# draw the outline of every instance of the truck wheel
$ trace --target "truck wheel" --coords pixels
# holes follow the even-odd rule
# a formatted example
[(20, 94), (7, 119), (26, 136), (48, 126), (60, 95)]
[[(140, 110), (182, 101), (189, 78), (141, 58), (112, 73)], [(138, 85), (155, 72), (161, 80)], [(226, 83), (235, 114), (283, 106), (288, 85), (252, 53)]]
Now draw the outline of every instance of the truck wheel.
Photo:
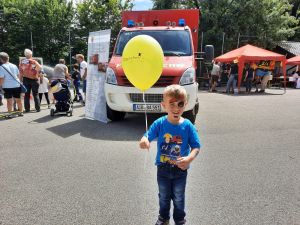
[(183, 113), (183, 117), (190, 120), (192, 124), (193, 123), (194, 124), (195, 122), (199, 107), (199, 103), (197, 103), (193, 109), (185, 112)]
[(107, 112), (107, 117), (112, 121), (119, 121), (124, 119), (126, 113), (125, 112), (121, 112), (113, 110), (107, 105), (106, 104)]

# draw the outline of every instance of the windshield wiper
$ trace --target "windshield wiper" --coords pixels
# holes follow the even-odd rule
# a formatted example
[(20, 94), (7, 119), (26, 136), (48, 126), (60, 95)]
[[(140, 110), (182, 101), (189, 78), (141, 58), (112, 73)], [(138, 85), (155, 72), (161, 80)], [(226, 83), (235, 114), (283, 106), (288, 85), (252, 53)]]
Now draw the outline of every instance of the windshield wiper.
[(164, 55), (167, 56), (180, 56), (183, 55), (175, 52), (169, 51), (164, 51)]

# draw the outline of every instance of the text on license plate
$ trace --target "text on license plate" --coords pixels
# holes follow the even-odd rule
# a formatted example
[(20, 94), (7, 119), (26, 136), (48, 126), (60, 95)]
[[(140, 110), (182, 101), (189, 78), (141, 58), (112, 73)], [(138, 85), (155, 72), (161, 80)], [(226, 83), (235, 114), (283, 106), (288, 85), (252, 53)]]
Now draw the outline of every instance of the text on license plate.
[(133, 104), (133, 111), (145, 111), (145, 107), (147, 111), (160, 112), (161, 110), (161, 105), (159, 104)]

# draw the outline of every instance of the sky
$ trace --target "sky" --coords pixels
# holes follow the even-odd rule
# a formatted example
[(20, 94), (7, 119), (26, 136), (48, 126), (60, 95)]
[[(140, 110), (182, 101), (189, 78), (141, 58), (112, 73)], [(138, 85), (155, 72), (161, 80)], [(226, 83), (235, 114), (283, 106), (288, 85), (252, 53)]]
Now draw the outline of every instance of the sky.
[(150, 0), (135, 0), (134, 3), (133, 11), (134, 10), (147, 10), (152, 8), (153, 4), (154, 3)]

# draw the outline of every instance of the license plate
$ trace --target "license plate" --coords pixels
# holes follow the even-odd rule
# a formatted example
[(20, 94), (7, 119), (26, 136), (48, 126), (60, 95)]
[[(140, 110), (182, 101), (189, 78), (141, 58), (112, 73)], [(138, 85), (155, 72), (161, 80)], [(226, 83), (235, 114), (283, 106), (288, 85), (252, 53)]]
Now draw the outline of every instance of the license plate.
[(146, 108), (146, 111), (156, 112), (160, 112), (161, 110), (161, 105), (159, 104), (133, 104), (133, 111), (145, 111)]

